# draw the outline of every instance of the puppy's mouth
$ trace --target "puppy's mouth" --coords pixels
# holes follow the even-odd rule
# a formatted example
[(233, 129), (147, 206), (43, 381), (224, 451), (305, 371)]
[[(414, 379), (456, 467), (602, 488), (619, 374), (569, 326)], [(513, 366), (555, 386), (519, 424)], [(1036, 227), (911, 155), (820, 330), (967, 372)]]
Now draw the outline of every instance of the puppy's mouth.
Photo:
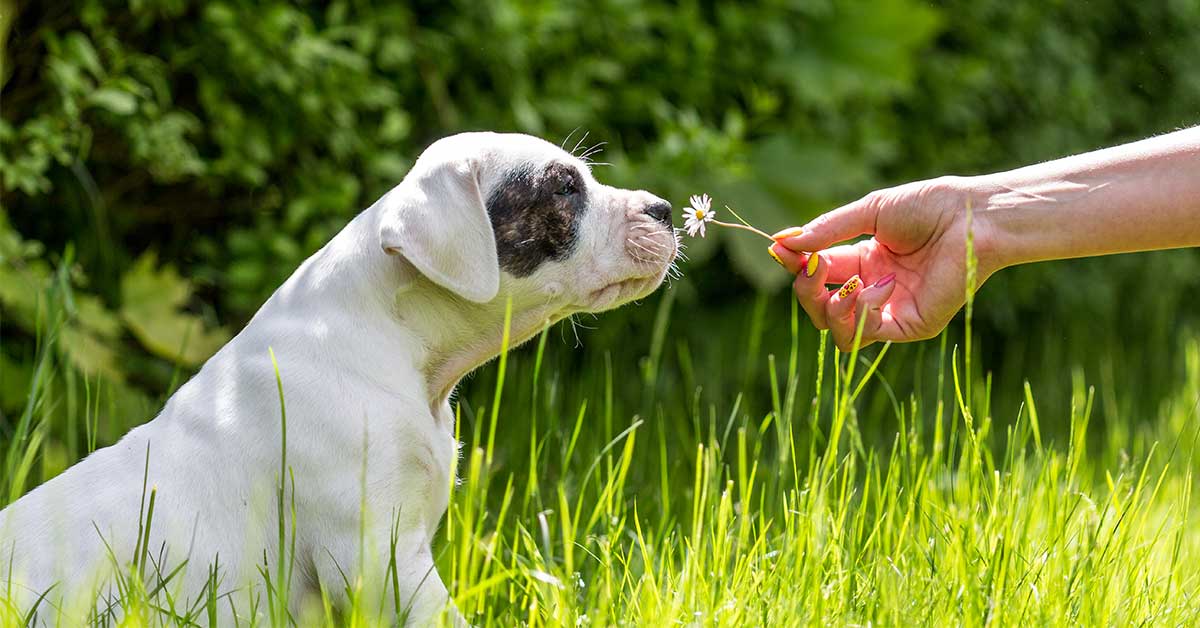
[(640, 276), (612, 282), (590, 292), (586, 298), (583, 308), (585, 311), (596, 312), (612, 309), (630, 301), (646, 296), (655, 290), (663, 279), (665, 273), (648, 276)]
[(662, 283), (671, 268), (679, 249), (678, 237), (670, 226), (644, 216), (629, 216), (623, 246), (627, 264), (624, 276), (607, 281), (599, 287), (587, 293), (579, 307), (584, 311), (598, 312), (614, 308), (626, 303), (649, 295)]

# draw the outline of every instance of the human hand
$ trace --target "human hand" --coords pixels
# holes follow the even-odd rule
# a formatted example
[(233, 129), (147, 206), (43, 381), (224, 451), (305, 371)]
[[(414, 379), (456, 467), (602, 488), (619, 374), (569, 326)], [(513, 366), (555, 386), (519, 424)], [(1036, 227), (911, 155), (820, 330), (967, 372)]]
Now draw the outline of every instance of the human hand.
[[(793, 291), (817, 329), (829, 329), (836, 345), (845, 352), (852, 348), (860, 316), (866, 316), (860, 347), (879, 340), (910, 341), (936, 337), (965, 302), (966, 274), (967, 202), (972, 193), (968, 178), (945, 177), (876, 191), (859, 200), (822, 215), (801, 228), (790, 228), (775, 235), (771, 251), (788, 271), (797, 274)], [(989, 241), (986, 222), (976, 213), (972, 226), (977, 260), (976, 288), (997, 270), (987, 254)], [(868, 233), (874, 237), (852, 244), (832, 245)], [(840, 284), (839, 288), (828, 290), (826, 284)]]

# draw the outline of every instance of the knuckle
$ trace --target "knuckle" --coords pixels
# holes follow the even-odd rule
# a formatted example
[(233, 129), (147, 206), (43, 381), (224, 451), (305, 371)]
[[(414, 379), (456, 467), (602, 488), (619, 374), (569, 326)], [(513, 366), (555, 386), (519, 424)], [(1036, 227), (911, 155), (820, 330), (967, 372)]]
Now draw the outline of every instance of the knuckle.
[(962, 177), (947, 175), (921, 182), (917, 194), (923, 204), (939, 204), (957, 195), (962, 186)]
[(872, 210), (877, 210), (885, 205), (892, 189), (888, 189), (876, 190), (869, 193), (863, 197), (862, 201), (863, 205)]
[(821, 215), (811, 221), (805, 225), (805, 229), (807, 232), (820, 233), (828, 229), (830, 222), (828, 215)]

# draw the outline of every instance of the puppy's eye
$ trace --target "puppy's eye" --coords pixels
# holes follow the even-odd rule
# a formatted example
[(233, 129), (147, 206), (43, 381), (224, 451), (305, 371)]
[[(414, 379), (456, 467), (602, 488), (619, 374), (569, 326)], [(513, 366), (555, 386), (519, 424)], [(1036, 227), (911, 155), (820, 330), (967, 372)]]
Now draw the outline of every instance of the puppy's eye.
[(577, 193), (578, 191), (576, 184), (573, 180), (568, 180), (563, 182), (556, 194), (562, 196), (569, 196)]

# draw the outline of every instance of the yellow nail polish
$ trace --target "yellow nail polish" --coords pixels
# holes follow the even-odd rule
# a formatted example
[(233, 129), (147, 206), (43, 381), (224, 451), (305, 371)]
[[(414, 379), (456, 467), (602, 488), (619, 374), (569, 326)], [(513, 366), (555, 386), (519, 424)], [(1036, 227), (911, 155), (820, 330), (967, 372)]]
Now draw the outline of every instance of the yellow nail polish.
[(805, 271), (805, 276), (809, 278), (813, 277), (819, 264), (819, 255), (815, 252), (809, 255)]
[(858, 289), (860, 284), (860, 279), (856, 276), (850, 279), (839, 291), (838, 294), (840, 298), (844, 298)]
[(768, 246), (767, 250), (770, 256), (782, 267), (786, 268), (786, 266), (782, 260), (774, 250), (772, 246)]
[(801, 227), (791, 227), (780, 231), (771, 236), (776, 240), (793, 237), (801, 235), (805, 230)]

